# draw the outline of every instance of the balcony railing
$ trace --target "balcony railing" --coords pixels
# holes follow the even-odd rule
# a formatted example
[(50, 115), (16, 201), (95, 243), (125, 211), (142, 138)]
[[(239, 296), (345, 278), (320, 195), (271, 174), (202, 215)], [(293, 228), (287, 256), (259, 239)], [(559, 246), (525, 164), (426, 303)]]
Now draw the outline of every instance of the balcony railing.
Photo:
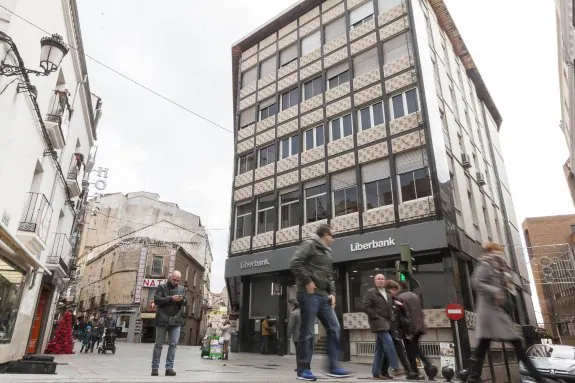
[(53, 245), (52, 250), (47, 258), (47, 265), (59, 265), (65, 272), (67, 275), (69, 272), (69, 268), (72, 251), (72, 246), (70, 241), (67, 235), (63, 233), (56, 233)]
[(47, 120), (61, 124), (65, 118), (70, 118), (70, 107), (68, 99), (68, 94), (64, 91), (55, 90), (48, 111), (47, 116)]
[(42, 194), (29, 192), (27, 199), (27, 203), (22, 216), (18, 229), (19, 231), (36, 233), (41, 240), (45, 242), (46, 240), (52, 215), (52, 208), (46, 197)]

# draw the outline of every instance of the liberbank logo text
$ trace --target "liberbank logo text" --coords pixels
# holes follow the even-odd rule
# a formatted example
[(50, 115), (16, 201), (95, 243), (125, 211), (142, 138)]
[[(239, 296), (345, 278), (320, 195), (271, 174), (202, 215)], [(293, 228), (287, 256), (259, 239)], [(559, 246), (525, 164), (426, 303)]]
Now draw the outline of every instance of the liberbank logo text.
[(395, 239), (390, 237), (386, 240), (379, 241), (373, 240), (371, 242), (363, 243), (358, 242), (350, 244), (350, 248), (351, 252), (363, 251), (368, 250), (386, 247), (395, 246)]
[(248, 261), (241, 262), (240, 267), (240, 269), (253, 268), (261, 267), (270, 265), (269, 259), (267, 258), (266, 258), (262, 260)]

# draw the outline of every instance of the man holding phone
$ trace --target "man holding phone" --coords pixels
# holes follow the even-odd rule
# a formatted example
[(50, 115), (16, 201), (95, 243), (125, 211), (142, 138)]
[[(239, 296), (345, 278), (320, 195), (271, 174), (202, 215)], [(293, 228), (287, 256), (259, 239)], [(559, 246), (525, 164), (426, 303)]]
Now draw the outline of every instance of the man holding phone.
[(168, 335), (169, 346), (166, 359), (166, 376), (174, 376), (177, 374), (173, 369), (177, 344), (179, 340), (181, 326), (184, 326), (184, 319), (181, 314), (182, 309), (187, 303), (185, 287), (180, 285), (181, 279), (181, 273), (178, 271), (173, 271), (168, 281), (159, 285), (155, 290), (154, 301), (156, 308), (155, 326), (156, 336), (153, 352), (152, 369), (151, 376), (158, 376), (158, 372), (163, 345)]
[(329, 365), (326, 372), (327, 376), (343, 378), (353, 376), (350, 372), (340, 367), (338, 360), (340, 352), (340, 326), (334, 309), (336, 304), (335, 285), (333, 278), (331, 251), (330, 247), (333, 241), (333, 235), (330, 225), (322, 224), (317, 229), (314, 237), (304, 242), (295, 253), (291, 261), (290, 267), (295, 276), (298, 287), (297, 299), (300, 306), (300, 315), (301, 319), (300, 334), (298, 345), (299, 353), (297, 376), (298, 380), (316, 381), (317, 377), (311, 372), (311, 363), (314, 347), (314, 335), (315, 321), (318, 317), (328, 334), (327, 347)]

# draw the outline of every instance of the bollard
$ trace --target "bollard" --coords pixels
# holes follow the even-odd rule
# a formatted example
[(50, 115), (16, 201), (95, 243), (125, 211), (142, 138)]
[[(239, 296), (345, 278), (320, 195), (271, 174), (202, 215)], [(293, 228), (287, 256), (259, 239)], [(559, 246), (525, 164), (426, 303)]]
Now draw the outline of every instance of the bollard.
[(429, 379), (430, 381), (434, 381), (434, 379), (437, 375), (438, 374), (438, 370), (436, 366), (432, 364), (423, 368), (426, 375)]
[(466, 370), (460, 370), (458, 374), (459, 379), (464, 383), (466, 383), (468, 380), (469, 376), (469, 372)]
[(445, 379), (447, 382), (451, 382), (453, 378), (455, 375), (453, 368), (446, 366), (442, 368), (442, 374)]

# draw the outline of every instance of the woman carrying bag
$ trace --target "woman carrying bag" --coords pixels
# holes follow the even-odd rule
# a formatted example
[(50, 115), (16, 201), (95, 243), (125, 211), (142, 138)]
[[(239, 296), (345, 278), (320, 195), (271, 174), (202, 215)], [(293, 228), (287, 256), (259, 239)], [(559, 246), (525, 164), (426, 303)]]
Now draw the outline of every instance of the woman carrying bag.
[(510, 269), (504, 257), (503, 246), (495, 243), (487, 243), (482, 246), (483, 253), (472, 277), (472, 287), (477, 293), (475, 312), (477, 313), (477, 321), (475, 330), (478, 343), (472, 358), (468, 383), (480, 383), (484, 358), (492, 340), (508, 342), (513, 345), (518, 359), (524, 364), (533, 379), (540, 383), (546, 382), (526, 355), (520, 336), (511, 317), (514, 305), (511, 296), (516, 294), (515, 287), (512, 283)]

